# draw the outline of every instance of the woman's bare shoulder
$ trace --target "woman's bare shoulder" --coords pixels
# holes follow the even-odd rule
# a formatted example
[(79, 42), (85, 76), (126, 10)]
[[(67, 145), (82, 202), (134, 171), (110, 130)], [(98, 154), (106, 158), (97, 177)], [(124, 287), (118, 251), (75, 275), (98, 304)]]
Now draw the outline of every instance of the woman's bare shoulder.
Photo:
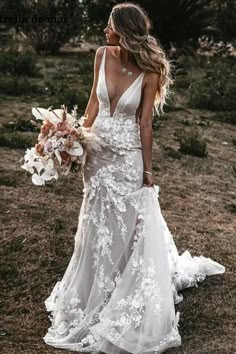
[(101, 62), (104, 51), (106, 47), (107, 46), (100, 46), (102, 47), (98, 47), (95, 54), (94, 63), (95, 71), (97, 71), (98, 73), (99, 69)]
[(99, 47), (98, 47), (96, 51), (96, 55), (102, 55), (104, 51), (107, 46), (101, 46)]

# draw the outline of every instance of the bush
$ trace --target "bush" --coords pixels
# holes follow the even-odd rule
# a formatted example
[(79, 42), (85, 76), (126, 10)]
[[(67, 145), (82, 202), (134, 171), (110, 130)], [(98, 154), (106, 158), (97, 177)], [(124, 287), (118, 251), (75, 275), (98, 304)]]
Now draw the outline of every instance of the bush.
[(0, 79), (0, 93), (5, 95), (14, 96), (28, 95), (32, 96), (40, 94), (44, 92), (42, 88), (36, 84), (31, 82), (26, 78), (21, 77), (17, 77), (13, 76), (15, 77), (4, 77)]
[(82, 91), (78, 91), (74, 88), (72, 88), (67, 84), (65, 80), (61, 80), (63, 81), (59, 81), (56, 85), (54, 81), (49, 81), (45, 82), (45, 83), (47, 87), (47, 92), (49, 96), (49, 106), (53, 106), (55, 108), (59, 108), (62, 104), (66, 105), (69, 111), (73, 109), (74, 105), (78, 105), (78, 112), (83, 111), (85, 106), (86, 106), (88, 99), (89, 94), (84, 88)]
[(5, 132), (1, 130), (0, 133), (0, 146), (4, 147), (15, 148), (29, 148), (33, 146), (37, 143), (37, 138), (38, 134), (30, 134), (15, 132)]
[(0, 181), (0, 186), (15, 187), (16, 187), (17, 183), (16, 184), (16, 179), (14, 177), (7, 175), (9, 176), (4, 176), (3, 173), (5, 171), (0, 171), (1, 172)]
[(184, 130), (181, 129), (175, 132), (175, 136), (177, 141), (178, 141), (180, 146), (178, 150), (179, 151), (184, 154), (186, 154), (199, 157), (205, 157), (208, 155), (207, 148), (207, 144), (206, 139), (201, 137), (199, 131), (196, 126), (194, 126), (187, 130), (188, 129)]
[(214, 62), (214, 60), (209, 61), (205, 74), (202, 78), (197, 78), (190, 84), (189, 89), (189, 105), (193, 108), (206, 109), (218, 111), (236, 111), (236, 103), (235, 99), (236, 93), (236, 65), (234, 62), (234, 58), (227, 58), (227, 59)]
[(35, 55), (30, 52), (20, 53), (16, 50), (12, 50), (7, 52), (2, 52), (0, 56), (0, 71), (5, 74), (10, 74), (14, 76), (23, 76), (36, 77), (41, 76), (38, 71), (40, 70), (37, 66), (37, 59)]
[(83, 30), (85, 30), (87, 26), (84, 11), (84, 3), (82, 3), (77, 0), (63, 0), (37, 1), (29, 0), (24, 3), (22, 10), (26, 17), (31, 18), (29, 19), (36, 17), (41, 19), (41, 21), (29, 21), (26, 23), (21, 24), (22, 31), (26, 34), (29, 44), (31, 44), (37, 53), (44, 54), (50, 53), (51, 54), (57, 54), (62, 46), (72, 37), (79, 34), (81, 36)]
[(235, 0), (215, 0), (213, 4), (214, 4), (216, 15), (216, 21), (217, 27), (219, 31), (213, 35), (216, 40), (221, 40), (224, 42), (234, 42), (235, 44), (236, 34), (236, 24), (235, 20), (236, 16), (236, 4)]
[(2, 126), (2, 130), (14, 132), (12, 131), (19, 131), (26, 132), (24, 131), (33, 132), (39, 132), (39, 128), (37, 126), (33, 125), (29, 119), (24, 119), (20, 117), (17, 121), (5, 123)]
[(233, 112), (221, 112), (217, 114), (214, 115), (213, 118), (215, 120), (235, 125), (236, 123), (236, 111), (231, 111)]
[(181, 153), (178, 151), (177, 151), (173, 148), (169, 146), (163, 145), (162, 146), (162, 147), (166, 156), (167, 156), (174, 159), (180, 159), (181, 157)]

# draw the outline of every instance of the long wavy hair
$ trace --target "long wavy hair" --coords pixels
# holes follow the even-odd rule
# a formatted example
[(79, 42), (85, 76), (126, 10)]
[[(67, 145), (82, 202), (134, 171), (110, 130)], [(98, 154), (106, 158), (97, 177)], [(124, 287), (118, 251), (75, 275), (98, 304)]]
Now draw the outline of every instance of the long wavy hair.
[(113, 6), (110, 16), (111, 22), (114, 32), (120, 36), (119, 44), (125, 49), (129, 51), (135, 63), (142, 71), (149, 72), (154, 72), (159, 74), (159, 79), (158, 88), (155, 96), (154, 105), (157, 114), (163, 113), (163, 106), (167, 103), (167, 99), (171, 95), (170, 86), (174, 83), (171, 76), (172, 72), (172, 65), (166, 57), (166, 55), (158, 39), (149, 34), (152, 24), (145, 10), (140, 5), (130, 2), (120, 3)]

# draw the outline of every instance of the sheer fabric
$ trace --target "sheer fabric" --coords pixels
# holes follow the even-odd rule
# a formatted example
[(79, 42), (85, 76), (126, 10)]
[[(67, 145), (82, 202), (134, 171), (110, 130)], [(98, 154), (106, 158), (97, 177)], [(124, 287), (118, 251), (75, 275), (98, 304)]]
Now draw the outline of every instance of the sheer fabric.
[(44, 339), (46, 343), (55, 347), (81, 352), (116, 354), (128, 353), (143, 354), (159, 354), (172, 347), (181, 346), (181, 337), (178, 330), (179, 312), (175, 313), (175, 305), (183, 300), (183, 295), (178, 291), (193, 286), (204, 280), (206, 276), (225, 272), (224, 266), (204, 256), (194, 257), (187, 250), (180, 256), (172, 236), (162, 215), (159, 203), (159, 186), (147, 187), (143, 186), (143, 162), (139, 126), (136, 122), (135, 114), (141, 98), (141, 89), (144, 73), (140, 75), (123, 94), (118, 102), (112, 117), (110, 115), (110, 104), (105, 78), (105, 46), (99, 73), (97, 92), (99, 103), (99, 111), (91, 130), (104, 140), (106, 144), (101, 151), (87, 155), (83, 174), (84, 194), (79, 216), (78, 227), (75, 237), (75, 248), (67, 269), (61, 281), (56, 284), (51, 294), (45, 302), (47, 310), (51, 312), (51, 325)]

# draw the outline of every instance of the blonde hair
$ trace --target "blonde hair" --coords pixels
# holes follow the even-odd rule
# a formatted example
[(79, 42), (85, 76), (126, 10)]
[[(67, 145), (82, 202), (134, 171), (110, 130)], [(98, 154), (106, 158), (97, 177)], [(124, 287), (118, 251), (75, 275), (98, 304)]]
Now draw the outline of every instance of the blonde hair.
[(160, 78), (159, 81), (158, 89), (155, 96), (154, 105), (156, 111), (159, 116), (161, 111), (163, 113), (163, 107), (166, 103), (167, 98), (171, 95), (170, 86), (173, 82), (171, 75), (172, 64), (170, 62), (166, 57), (165, 53), (158, 40), (153, 36), (149, 34), (149, 31), (152, 26), (151, 22), (146, 12), (140, 5), (130, 2), (120, 3), (114, 6), (113, 7), (110, 16), (111, 22), (114, 32), (120, 36), (119, 42), (121, 46), (130, 52), (133, 58), (135, 63), (142, 71), (158, 73)]

